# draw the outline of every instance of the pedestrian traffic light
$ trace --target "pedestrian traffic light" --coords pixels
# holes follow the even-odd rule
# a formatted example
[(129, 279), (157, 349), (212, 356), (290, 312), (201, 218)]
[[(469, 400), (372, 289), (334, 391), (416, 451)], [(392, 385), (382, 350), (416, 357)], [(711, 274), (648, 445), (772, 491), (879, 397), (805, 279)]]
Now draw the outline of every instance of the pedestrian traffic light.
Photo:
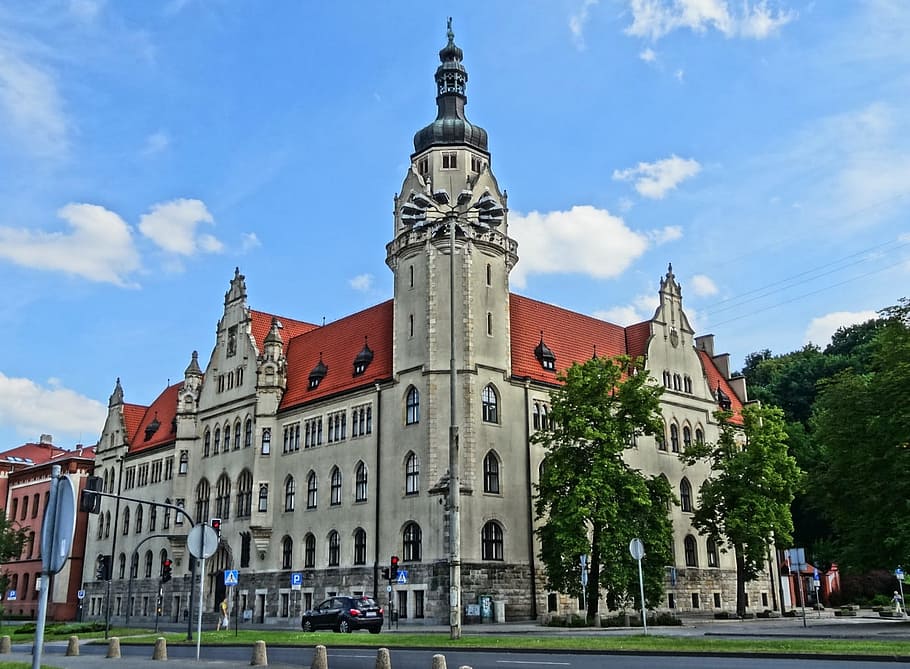
[(103, 481), (102, 477), (94, 476), (87, 477), (85, 486), (80, 495), (79, 511), (86, 512), (95, 514), (100, 513), (101, 497), (97, 492), (101, 491), (103, 487)]
[(383, 579), (388, 580), (390, 580), (390, 571), (388, 567), (383, 567), (382, 570), (382, 575)]
[(100, 581), (109, 581), (111, 578), (112, 556), (108, 555), (99, 555), (96, 566), (96, 579)]
[(217, 536), (220, 538), (221, 530), (221, 518), (211, 518), (210, 522), (210, 526), (215, 530)]
[(165, 583), (172, 579), (172, 559), (165, 559), (162, 561), (161, 572), (161, 582)]

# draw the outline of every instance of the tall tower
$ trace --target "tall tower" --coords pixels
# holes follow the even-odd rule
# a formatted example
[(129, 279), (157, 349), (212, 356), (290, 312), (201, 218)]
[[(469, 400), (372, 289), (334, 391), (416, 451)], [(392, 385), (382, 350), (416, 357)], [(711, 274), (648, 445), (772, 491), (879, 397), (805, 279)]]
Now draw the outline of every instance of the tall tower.
[[(443, 477), (446, 471), (447, 427), (449, 423), (449, 386), (450, 360), (454, 358), (458, 377), (456, 415), (461, 431), (463, 486), (472, 486), (473, 429), (480, 407), (480, 392), (492, 377), (501, 384), (510, 371), (509, 272), (517, 261), (517, 243), (509, 237), (507, 212), (491, 225), (478, 216), (480, 199), (493, 200), (505, 209), (506, 197), (492, 172), (487, 132), (465, 117), (467, 72), (462, 62), (463, 50), (455, 44), (450, 18), (446, 44), (439, 52), (440, 64), (435, 72), (437, 118), (415, 134), (410, 167), (395, 201), (394, 240), (387, 245), (387, 263), (394, 273), (394, 338), (393, 369), (405, 386), (412, 384), (421, 391), (421, 412), (429, 418), (421, 428), (424, 443), (429, 443), (428, 472), (431, 477)], [(402, 214), (402, 206), (413, 201), (416, 196), (435, 200), (425, 221), (415, 222)], [(452, 243), (449, 224), (455, 220), (454, 267), (450, 264)], [(448, 201), (438, 196), (444, 189)], [(450, 328), (454, 318), (454, 338)]]

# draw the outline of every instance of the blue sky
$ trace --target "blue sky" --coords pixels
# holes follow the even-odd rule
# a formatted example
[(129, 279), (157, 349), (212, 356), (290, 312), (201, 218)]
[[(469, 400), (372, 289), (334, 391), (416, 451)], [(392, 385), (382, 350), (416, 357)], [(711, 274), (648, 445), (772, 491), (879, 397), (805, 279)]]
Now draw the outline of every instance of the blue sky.
[(700, 333), (713, 332), (738, 369), (748, 353), (766, 348), (781, 354), (812, 341), (823, 346), (838, 325), (863, 321), (908, 293), (910, 280), (910, 4), (904, 0), (833, 2), (786, 0), (567, 0), (346, 3), (330, 2), (25, 0), (0, 4), (0, 404), (0, 442), (5, 449), (50, 433), (61, 446), (96, 442), (115, 379), (121, 376), (127, 401), (145, 404), (181, 376), (195, 348), (206, 363), (234, 266), (246, 275), (252, 307), (312, 322), (330, 321), (391, 297), (391, 273), (383, 262), (391, 236), (393, 199), (408, 166), (414, 132), (435, 118), (433, 75), (449, 15), (469, 73), (467, 117), (488, 130), (495, 174), (509, 193), (510, 229), (522, 257), (511, 279), (514, 291), (626, 325), (652, 315), (659, 279), (672, 261), (689, 315)]

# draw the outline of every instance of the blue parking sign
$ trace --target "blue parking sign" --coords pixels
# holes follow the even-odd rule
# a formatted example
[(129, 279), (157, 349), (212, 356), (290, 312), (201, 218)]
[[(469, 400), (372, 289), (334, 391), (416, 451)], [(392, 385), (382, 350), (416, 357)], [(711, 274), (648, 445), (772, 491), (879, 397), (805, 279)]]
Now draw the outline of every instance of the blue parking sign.
[(302, 573), (298, 572), (291, 573), (291, 586), (301, 586), (303, 578), (302, 577)]

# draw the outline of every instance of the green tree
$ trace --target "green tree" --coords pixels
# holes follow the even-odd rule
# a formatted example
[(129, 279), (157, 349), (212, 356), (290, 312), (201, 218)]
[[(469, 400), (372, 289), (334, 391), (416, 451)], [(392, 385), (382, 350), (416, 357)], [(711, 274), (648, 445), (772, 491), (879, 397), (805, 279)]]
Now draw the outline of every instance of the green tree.
[(906, 565), (910, 550), (910, 419), (910, 302), (905, 298), (899, 305), (882, 311), (884, 322), (879, 322), (868, 350), (868, 369), (863, 373), (851, 367), (823, 385), (813, 420), (815, 445), (823, 453), (812, 490), (831, 518), (836, 530), (835, 538), (842, 565), (847, 569), (893, 568), (900, 564)]
[(720, 436), (716, 444), (693, 444), (681, 457), (690, 465), (705, 459), (713, 472), (700, 488), (698, 507), (693, 516), (693, 526), (716, 541), (718, 545), (733, 550), (737, 572), (737, 615), (745, 614), (745, 584), (760, 575), (774, 541), (789, 542), (793, 529), (790, 505), (802, 482), (803, 474), (793, 457), (788, 454), (783, 412), (779, 408), (751, 405), (742, 409), (742, 426), (732, 423), (732, 412), (717, 412), (720, 428)]
[(644, 561), (647, 601), (654, 605), (663, 599), (663, 566), (671, 563), (672, 526), (668, 516), (669, 506), (674, 500), (667, 480), (659, 477), (648, 478), (625, 462), (623, 455), (638, 435), (662, 434), (663, 424), (660, 412), (661, 387), (649, 381), (641, 360), (596, 358), (571, 366), (559, 379), (563, 385), (551, 392), (551, 429), (537, 431), (532, 441), (546, 447), (535, 503), (537, 516), (544, 522), (537, 531), (542, 543), (541, 556), (551, 588), (577, 596), (582, 593), (579, 555), (591, 555), (587, 593), (587, 616), (596, 615), (602, 588), (612, 609), (630, 604), (638, 590), (637, 566), (628, 553), (628, 543), (635, 537), (641, 538), (648, 553)]
[[(13, 519), (7, 519), (5, 510), (0, 509), (0, 564), (4, 565), (9, 562), (20, 557), (24, 545), (27, 538), (27, 530), (19, 527), (18, 522)], [(2, 586), (2, 592), (6, 592), (8, 579), (5, 569), (0, 574), (0, 586)]]

